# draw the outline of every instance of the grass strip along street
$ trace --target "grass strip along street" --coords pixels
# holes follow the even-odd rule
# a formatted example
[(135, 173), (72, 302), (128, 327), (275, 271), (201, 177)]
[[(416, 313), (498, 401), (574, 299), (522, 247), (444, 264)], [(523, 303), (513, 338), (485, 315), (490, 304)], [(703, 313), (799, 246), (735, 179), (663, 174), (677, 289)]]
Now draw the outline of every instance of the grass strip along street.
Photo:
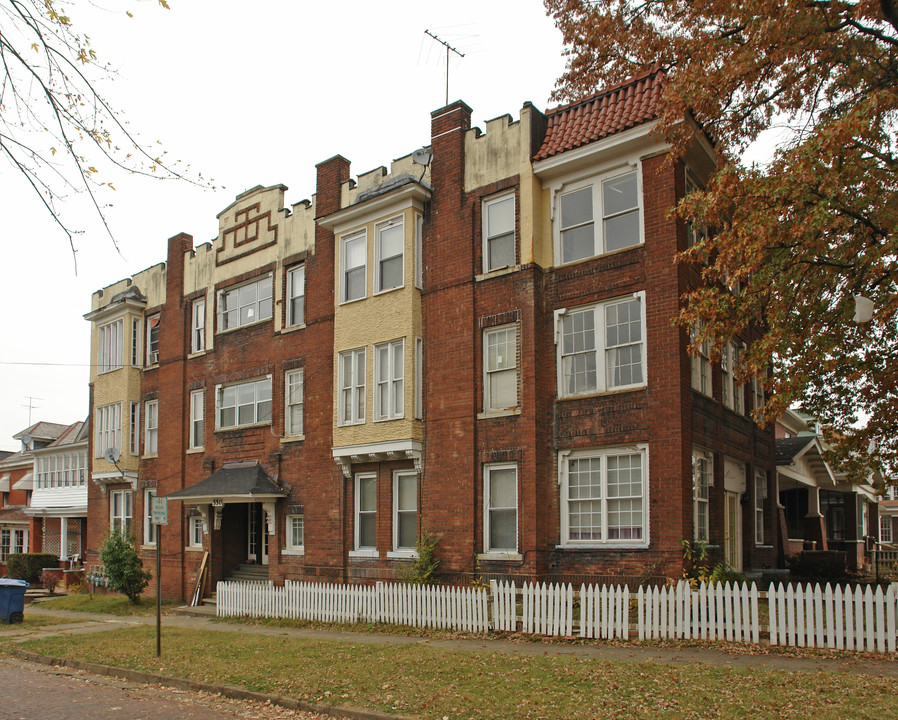
[(623, 717), (700, 718), (724, 717), (836, 719), (898, 717), (898, 695), (894, 694), (894, 678), (827, 672), (812, 673), (715, 667), (703, 664), (671, 665), (654, 662), (616, 662), (547, 653), (513, 655), (434, 648), (425, 643), (381, 645), (279, 636), (259, 636), (231, 628), (216, 632), (164, 628), (162, 658), (155, 658), (155, 630), (146, 626), (80, 636), (50, 637), (18, 644), (23, 650), (215, 684), (235, 685), (251, 691), (276, 694), (315, 703), (355, 706), (430, 720), (481, 718), (574, 718)]

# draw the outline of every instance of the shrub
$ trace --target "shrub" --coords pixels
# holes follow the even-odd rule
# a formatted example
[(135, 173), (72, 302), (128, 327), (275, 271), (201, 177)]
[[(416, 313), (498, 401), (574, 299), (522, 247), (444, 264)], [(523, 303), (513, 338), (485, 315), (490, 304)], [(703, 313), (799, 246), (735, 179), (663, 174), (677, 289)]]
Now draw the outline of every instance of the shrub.
[(109, 587), (113, 590), (127, 596), (131, 603), (135, 605), (139, 604), (140, 596), (148, 584), (152, 574), (143, 568), (141, 560), (134, 545), (134, 536), (130, 532), (126, 533), (113, 532), (106, 537), (100, 550), (100, 560), (104, 565)]
[(63, 570), (58, 568), (43, 568), (40, 579), (41, 584), (49, 594), (54, 594), (56, 589), (63, 577)]
[(409, 564), (400, 569), (400, 578), (407, 583), (419, 585), (424, 584), (432, 584), (436, 582), (436, 572), (441, 560), (435, 556), (435, 549), (440, 537), (431, 533), (425, 532), (419, 536), (416, 545), (417, 557)]
[(41, 578), (43, 568), (58, 568), (58, 557), (50, 553), (15, 553), (9, 555), (7, 559), (7, 566), (8, 576), (13, 579), (25, 580), (31, 585), (39, 584)]
[(811, 580), (843, 580), (847, 577), (846, 566), (846, 556), (844, 552), (834, 551), (805, 551), (794, 556), (788, 560), (791, 575), (799, 578)]

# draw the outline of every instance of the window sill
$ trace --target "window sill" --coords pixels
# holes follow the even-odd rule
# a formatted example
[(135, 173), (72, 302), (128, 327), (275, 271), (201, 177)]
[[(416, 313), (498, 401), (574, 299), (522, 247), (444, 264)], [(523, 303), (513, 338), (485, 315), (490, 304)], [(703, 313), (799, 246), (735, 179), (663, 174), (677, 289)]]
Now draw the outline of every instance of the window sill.
[(756, 543), (755, 548), (761, 550), (772, 550), (773, 546), (772, 545), (764, 544), (757, 544)]
[(344, 423), (340, 423), (338, 422), (337, 426), (338, 428), (359, 426), (367, 424), (365, 420), (361, 421), (352, 422)]
[(388, 294), (392, 292), (401, 290), (405, 288), (404, 282), (402, 285), (397, 286), (376, 291), (372, 292), (372, 297), (376, 297)]
[(281, 551), (281, 555), (286, 556), (293, 556), (295, 557), (304, 556), (305, 552), (303, 547), (299, 548), (283, 548)]
[(573, 401), (618, 395), (631, 392), (642, 391), (647, 389), (647, 384), (633, 386), (629, 386), (625, 388), (617, 388), (615, 389), (575, 395), (557, 396), (556, 402)]
[(158, 361), (149, 364), (145, 364), (142, 369), (145, 371), (149, 370), (158, 369), (159, 365)]
[(196, 553), (203, 552), (204, 548), (201, 546), (187, 546), (184, 548), (186, 552), (192, 552)]
[(342, 306), (348, 305), (354, 303), (363, 301), (367, 299), (367, 293), (360, 297), (351, 299), (347, 299), (341, 300), (337, 305)]
[(158, 452), (154, 452), (152, 453), (146, 453), (140, 456), (140, 459), (153, 459), (158, 458)]
[(366, 549), (362, 550), (355, 550), (349, 551), (348, 555), (350, 558), (367, 559), (375, 559), (379, 558), (379, 552), (375, 549)]
[(306, 328), (306, 324), (304, 322), (299, 324), (286, 326), (279, 331), (279, 334), (289, 333), (301, 330)]
[(572, 551), (587, 551), (591, 552), (600, 551), (633, 550), (646, 550), (650, 547), (648, 542), (640, 543), (618, 543), (560, 544), (555, 546), (557, 550)]
[(514, 416), (518, 416), (521, 415), (521, 408), (519, 407), (503, 410), (494, 410), (479, 412), (476, 417), (478, 420), (483, 419), (498, 418)]
[(404, 413), (403, 415), (394, 417), (376, 418), (372, 421), (375, 423), (381, 423), (405, 419)]
[(288, 443), (300, 442), (305, 440), (305, 436), (304, 433), (299, 435), (295, 435), (287, 436), (280, 438), (281, 444)]
[(157, 547), (155, 543), (145, 543), (140, 546), (140, 550), (144, 551), (148, 551), (151, 550), (155, 551)]
[(209, 352), (208, 348), (203, 350), (198, 351), (188, 354), (187, 358), (188, 360), (201, 357), (207, 354)]
[(417, 559), (418, 555), (417, 551), (413, 550), (396, 550), (387, 552), (387, 559)]
[(267, 318), (263, 318), (254, 322), (241, 325), (223, 330), (217, 330), (216, 335), (226, 335), (243, 329), (260, 325), (272, 321), (272, 316)]
[(204, 453), (205, 449), (203, 445), (202, 447), (190, 448), (185, 451), (185, 455), (194, 455)]
[(477, 560), (485, 561), (523, 562), (523, 557), (520, 553), (504, 552), (486, 552), (477, 555)]
[[(567, 262), (562, 262), (560, 258), (556, 258), (555, 268), (565, 268), (577, 265), (577, 264), (614, 256), (631, 251), (635, 249), (644, 247), (646, 243), (642, 240), (632, 245), (609, 251)], [(560, 246), (559, 240), (556, 233), (555, 242)]]
[(222, 433), (238, 431), (255, 428), (268, 427), (272, 426), (270, 421), (268, 422), (263, 422), (244, 425), (239, 425), (231, 427), (221, 428), (215, 428), (213, 432), (216, 433)]
[(475, 275), (475, 282), (479, 282), (515, 273), (520, 271), (521, 267), (520, 265), (515, 265), (513, 266), (506, 266), (485, 272), (481, 274)]

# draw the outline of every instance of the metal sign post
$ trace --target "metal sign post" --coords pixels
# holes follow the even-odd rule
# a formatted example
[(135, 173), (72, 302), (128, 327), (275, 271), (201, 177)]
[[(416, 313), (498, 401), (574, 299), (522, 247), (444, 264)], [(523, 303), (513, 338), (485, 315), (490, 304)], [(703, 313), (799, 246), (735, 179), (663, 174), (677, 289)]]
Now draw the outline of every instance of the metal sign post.
[(151, 519), (152, 524), (156, 526), (156, 596), (157, 600), (156, 615), (156, 654), (157, 658), (161, 656), (161, 533), (161, 525), (168, 525), (167, 514), (167, 498), (161, 498), (152, 496)]

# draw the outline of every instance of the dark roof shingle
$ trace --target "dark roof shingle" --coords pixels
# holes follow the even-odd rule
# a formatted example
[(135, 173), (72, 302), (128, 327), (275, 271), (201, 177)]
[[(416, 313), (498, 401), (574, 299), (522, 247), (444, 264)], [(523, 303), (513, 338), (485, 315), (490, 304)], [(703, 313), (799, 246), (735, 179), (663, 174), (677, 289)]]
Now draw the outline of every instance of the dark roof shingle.
[(542, 160), (654, 119), (658, 115), (663, 88), (663, 73), (656, 67), (639, 76), (583, 100), (547, 111), (548, 127), (541, 146), (533, 157), (533, 161)]

